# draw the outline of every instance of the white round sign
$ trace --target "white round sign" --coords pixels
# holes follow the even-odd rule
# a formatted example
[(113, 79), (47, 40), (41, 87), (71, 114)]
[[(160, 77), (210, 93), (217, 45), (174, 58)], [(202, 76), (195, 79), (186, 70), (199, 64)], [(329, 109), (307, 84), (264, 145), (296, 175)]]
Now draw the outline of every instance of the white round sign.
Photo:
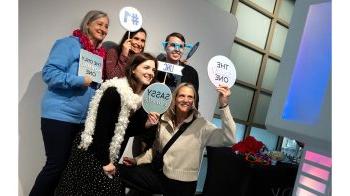
[(141, 13), (135, 8), (133, 7), (124, 7), (120, 10), (119, 15), (119, 19), (122, 26), (124, 28), (128, 31), (134, 32), (140, 29), (142, 25), (142, 21), (143, 22)]
[(234, 84), (236, 79), (236, 70), (233, 63), (232, 64), (231, 60), (226, 57), (221, 55), (217, 55), (217, 56), (212, 57), (208, 63), (208, 67), (207, 69), (209, 78), (214, 85), (218, 87), (220, 83), (221, 84), (225, 84), (231, 88)]
[(172, 98), (172, 93), (169, 87), (166, 85), (162, 83), (154, 83), (146, 88), (143, 93), (142, 100), (142, 105), (144, 109), (147, 113), (154, 112), (156, 112), (160, 114), (164, 113), (168, 108), (170, 106)]

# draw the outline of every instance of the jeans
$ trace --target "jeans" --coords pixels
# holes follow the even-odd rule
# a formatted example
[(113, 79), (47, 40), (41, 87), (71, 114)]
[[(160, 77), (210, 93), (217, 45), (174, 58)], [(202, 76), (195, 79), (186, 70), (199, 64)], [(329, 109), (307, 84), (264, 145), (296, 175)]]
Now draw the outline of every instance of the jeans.
[(29, 195), (32, 196), (49, 196), (54, 195), (54, 191), (58, 183), (62, 173), (65, 168), (69, 158), (72, 147), (73, 140), (74, 140), (78, 132), (82, 130), (84, 124), (77, 124), (60, 121), (51, 119), (41, 118), (41, 129), (43, 137), (46, 156), (46, 162), (43, 168), (38, 175), (35, 182), (33, 187)]

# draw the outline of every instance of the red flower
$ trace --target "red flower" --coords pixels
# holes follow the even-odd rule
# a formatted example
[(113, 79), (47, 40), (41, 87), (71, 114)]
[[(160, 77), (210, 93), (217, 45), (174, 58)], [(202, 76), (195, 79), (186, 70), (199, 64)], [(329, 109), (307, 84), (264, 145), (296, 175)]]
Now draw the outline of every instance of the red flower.
[(232, 149), (235, 153), (237, 150), (237, 152), (245, 154), (246, 153), (256, 153), (260, 151), (265, 145), (260, 141), (257, 141), (254, 137), (250, 136), (248, 136), (242, 141), (232, 146)]

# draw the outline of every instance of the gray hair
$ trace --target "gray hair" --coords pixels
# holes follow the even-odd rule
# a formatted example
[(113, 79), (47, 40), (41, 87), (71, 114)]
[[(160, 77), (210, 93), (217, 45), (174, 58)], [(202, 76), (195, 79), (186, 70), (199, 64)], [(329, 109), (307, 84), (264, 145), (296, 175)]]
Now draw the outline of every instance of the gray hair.
[(91, 10), (85, 15), (80, 25), (80, 30), (87, 35), (88, 35), (88, 24), (98, 19), (103, 17), (107, 17), (109, 19), (107, 14), (105, 12), (97, 10)]

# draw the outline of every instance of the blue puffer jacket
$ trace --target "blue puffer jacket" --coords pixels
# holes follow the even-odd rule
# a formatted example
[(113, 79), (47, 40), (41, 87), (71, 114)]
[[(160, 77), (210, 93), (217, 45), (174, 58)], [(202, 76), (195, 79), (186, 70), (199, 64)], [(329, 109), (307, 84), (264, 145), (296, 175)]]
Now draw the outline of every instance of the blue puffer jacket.
[(73, 123), (84, 123), (87, 113), (89, 102), (95, 93), (93, 88), (84, 86), (84, 79), (82, 76), (78, 76), (78, 69), (81, 45), (78, 38), (73, 36), (70, 36), (56, 41), (51, 51), (47, 61), (42, 70), (42, 75), (43, 81), (49, 86), (42, 99), (41, 110), (41, 117), (57, 120)]

